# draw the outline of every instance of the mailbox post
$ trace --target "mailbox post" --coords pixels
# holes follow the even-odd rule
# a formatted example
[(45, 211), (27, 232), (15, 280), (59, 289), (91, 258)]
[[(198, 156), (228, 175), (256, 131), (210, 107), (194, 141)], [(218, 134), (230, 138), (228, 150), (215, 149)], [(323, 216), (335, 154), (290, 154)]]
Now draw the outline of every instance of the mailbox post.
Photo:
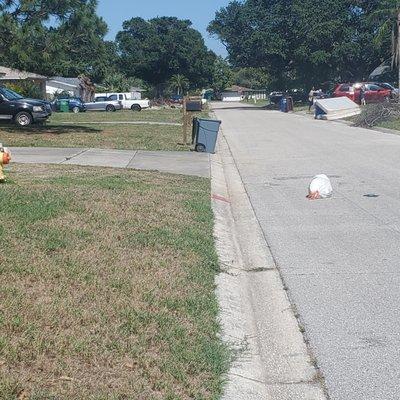
[(202, 98), (198, 96), (185, 96), (183, 100), (183, 145), (188, 145), (188, 130), (192, 125), (193, 118), (192, 114), (196, 112), (202, 112)]

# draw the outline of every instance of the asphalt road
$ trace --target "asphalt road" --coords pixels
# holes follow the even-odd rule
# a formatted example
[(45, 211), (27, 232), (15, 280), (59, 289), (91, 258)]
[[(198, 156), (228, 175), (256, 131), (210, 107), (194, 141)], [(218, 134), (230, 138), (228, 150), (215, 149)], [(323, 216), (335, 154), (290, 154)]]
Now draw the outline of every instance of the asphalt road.
[[(223, 121), (223, 129), (254, 208), (289, 291), (290, 296), (300, 315), (313, 352), (325, 377), (329, 394), (332, 400), (398, 400), (400, 396), (400, 147), (400, 136), (350, 127), (339, 123), (318, 121), (302, 116), (250, 108), (237, 104), (215, 104), (216, 116)], [(306, 199), (308, 185), (313, 176), (321, 173), (330, 176), (335, 192), (332, 199), (312, 201)]]

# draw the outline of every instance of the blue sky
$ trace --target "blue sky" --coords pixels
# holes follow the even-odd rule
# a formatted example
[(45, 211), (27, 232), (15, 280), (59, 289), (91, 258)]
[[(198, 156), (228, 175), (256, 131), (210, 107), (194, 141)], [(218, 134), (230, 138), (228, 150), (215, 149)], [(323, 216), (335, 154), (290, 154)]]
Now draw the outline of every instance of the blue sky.
[(213, 50), (218, 54), (226, 56), (226, 52), (224, 47), (217, 39), (210, 37), (206, 30), (209, 23), (214, 17), (217, 10), (229, 3), (229, 0), (99, 0), (99, 13), (109, 25), (109, 30), (108, 39), (114, 39), (116, 33), (121, 30), (123, 21), (137, 16), (147, 19), (159, 16), (175, 16), (181, 19), (189, 19), (193, 22), (193, 26), (202, 33), (206, 42), (207, 46)]

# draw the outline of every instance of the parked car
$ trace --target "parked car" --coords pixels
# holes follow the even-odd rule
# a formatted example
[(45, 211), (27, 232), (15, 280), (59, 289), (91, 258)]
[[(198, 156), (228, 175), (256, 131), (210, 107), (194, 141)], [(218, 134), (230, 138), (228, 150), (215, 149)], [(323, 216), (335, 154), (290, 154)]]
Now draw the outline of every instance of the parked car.
[(174, 95), (172, 96), (171, 96), (169, 100), (171, 104), (181, 104), (182, 106), (183, 102), (183, 96), (181, 95)]
[(106, 93), (104, 94), (98, 94), (99, 97), (107, 97), (109, 100), (114, 101), (119, 101), (122, 105), (123, 109), (129, 109), (133, 111), (140, 111), (143, 109), (149, 108), (150, 106), (150, 101), (146, 99), (147, 100), (133, 99), (131, 93)]
[(271, 104), (275, 104), (275, 105), (279, 104), (284, 94), (283, 92), (279, 91), (274, 91), (269, 94), (269, 99)]
[(288, 96), (292, 97), (294, 102), (302, 102), (302, 103), (306, 102), (308, 98), (308, 94), (302, 89), (291, 89), (286, 92), (286, 96)]
[(73, 112), (74, 113), (85, 112), (86, 110), (86, 106), (82, 100), (83, 99), (73, 97), (71, 98), (59, 99), (55, 99), (51, 104), (53, 111), (60, 111), (61, 103), (61, 101), (67, 101), (68, 103), (69, 111)]
[(93, 102), (91, 102), (85, 103), (86, 109), (88, 111), (101, 111), (114, 112), (122, 109), (122, 103), (116, 100), (112, 100), (106, 97), (96, 97)]
[(36, 122), (44, 122), (51, 116), (52, 112), (50, 103), (42, 100), (25, 98), (17, 93), (7, 88), (0, 86), (0, 120), (12, 121), (19, 126), (28, 126)]
[(301, 102), (306, 102), (308, 97), (307, 93), (303, 92), (305, 91), (301, 89), (290, 89), (292, 90), (282, 91), (275, 91), (270, 93), (269, 97), (270, 103), (275, 104), (275, 105), (279, 104), (283, 96), (287, 96), (292, 97), (294, 102), (296, 103)]
[(388, 83), (384, 82), (375, 82), (373, 83), (386, 89), (387, 89), (391, 90), (392, 98), (398, 98), (399, 94), (399, 89), (394, 87), (394, 86)]
[(392, 96), (392, 93), (390, 89), (383, 88), (383, 87), (373, 83), (358, 83), (354, 84), (339, 84), (336, 88), (333, 94), (334, 97), (348, 97), (353, 101), (359, 104), (361, 103), (360, 94), (360, 90), (363, 85), (365, 86), (365, 99), (366, 103), (375, 103), (380, 102), (389, 101)]

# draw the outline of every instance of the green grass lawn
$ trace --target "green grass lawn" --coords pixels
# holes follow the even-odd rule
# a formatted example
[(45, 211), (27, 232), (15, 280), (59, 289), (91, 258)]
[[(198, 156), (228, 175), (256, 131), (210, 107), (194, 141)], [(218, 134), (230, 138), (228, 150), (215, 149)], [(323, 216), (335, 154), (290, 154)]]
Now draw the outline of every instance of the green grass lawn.
[[(269, 101), (270, 100), (259, 100), (255, 103), (254, 100), (244, 100), (243, 103), (244, 103), (258, 107), (269, 107), (272, 109), (278, 109), (278, 106), (271, 105)], [(301, 112), (308, 111), (308, 104), (296, 103), (294, 105), (294, 112)]]
[[(99, 112), (91, 112), (75, 114), (69, 113), (54, 113), (49, 122), (44, 125), (36, 125), (22, 129), (10, 124), (0, 124), (0, 142), (7, 146), (32, 147), (88, 147), (118, 149), (151, 150), (188, 150), (189, 146), (180, 145), (183, 139), (182, 126), (142, 125), (116, 124), (122, 121), (167, 122), (177, 123), (182, 122), (182, 114), (180, 110), (174, 109), (161, 109), (159, 110), (146, 110), (141, 112), (123, 111), (113, 113)], [(203, 117), (207, 116), (209, 112), (205, 111), (193, 115)], [(101, 124), (101, 122), (116, 122), (115, 124)]]
[(75, 114), (71, 113), (53, 113), (50, 121), (55, 124), (62, 122), (75, 123), (112, 121), (137, 121), (160, 122), (182, 123), (182, 111), (179, 109), (147, 109), (140, 112), (134, 112), (130, 110), (116, 111), (115, 113), (99, 112), (88, 112)]
[(90, 400), (157, 399), (163, 400), (218, 399), (221, 393), (222, 375), (227, 370), (228, 352), (218, 337), (217, 306), (214, 280), (218, 265), (213, 240), (213, 216), (210, 206), (210, 182), (206, 179), (146, 172), (59, 166), (29, 166), (13, 165), (8, 184), (0, 186), (0, 201), (2, 208), (0, 271), (0, 400), (86, 399)]
[(400, 119), (397, 118), (382, 122), (379, 125), (380, 127), (395, 130), (400, 131)]

